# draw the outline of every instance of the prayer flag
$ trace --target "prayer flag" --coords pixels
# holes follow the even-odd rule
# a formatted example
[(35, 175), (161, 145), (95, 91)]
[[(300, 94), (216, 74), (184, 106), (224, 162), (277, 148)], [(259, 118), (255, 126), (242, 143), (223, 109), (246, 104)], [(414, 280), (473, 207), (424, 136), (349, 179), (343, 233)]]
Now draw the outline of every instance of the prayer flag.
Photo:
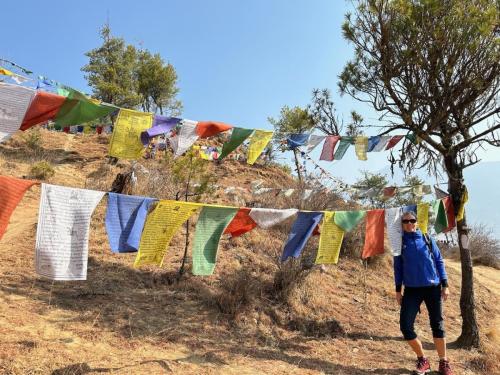
[(345, 231), (348, 232), (355, 228), (358, 224), (366, 215), (366, 211), (359, 210), (357, 211), (336, 211), (334, 217), (335, 223), (341, 228)]
[(34, 90), (25, 87), (3, 83), (0, 82), (0, 143), (10, 138), (13, 133), (19, 130), (30, 104), (35, 94)]
[(427, 203), (419, 203), (417, 207), (417, 217), (418, 227), (424, 235), (428, 232), (428, 224), (429, 208), (429, 204)]
[(69, 94), (57, 113), (55, 120), (58, 125), (76, 125), (92, 121), (106, 116), (116, 111), (118, 107), (108, 104), (97, 104), (83, 94), (75, 90), (70, 90)]
[(309, 238), (312, 234), (314, 230), (321, 220), (323, 216), (323, 212), (299, 212), (295, 221), (292, 226), (291, 231), (286, 242), (281, 260), (284, 261), (290, 257), (298, 258), (299, 257)]
[(317, 264), (337, 264), (344, 234), (344, 231), (339, 226), (335, 224), (334, 218), (335, 212), (325, 211), (320, 231), (321, 235), (320, 234), (319, 246), (315, 262)]
[(292, 134), (288, 135), (287, 139), (287, 143), (288, 147), (292, 150), (300, 146), (304, 145), (307, 141), (309, 137), (309, 133), (299, 133), (295, 134)]
[(228, 225), (237, 213), (238, 209), (234, 208), (204, 206), (201, 212), (196, 225), (194, 243), (192, 252), (193, 266), (192, 271), (194, 275), (209, 275), (213, 274), (215, 266), (219, 241), (222, 234)]
[(342, 137), (340, 140), (339, 145), (336, 150), (334, 156), (334, 160), (341, 160), (345, 154), (347, 150), (354, 141), (354, 137)]
[(310, 152), (323, 141), (326, 137), (327, 136), (314, 135), (314, 134), (310, 136), (306, 146), (306, 148), (305, 152), (308, 153)]
[(333, 161), (334, 157), (334, 150), (336, 145), (340, 138), (340, 136), (327, 136), (323, 145), (322, 154), (321, 152), (320, 160), (331, 161)]
[(359, 160), (367, 160), (367, 155), (366, 155), (368, 147), (368, 137), (364, 136), (357, 136), (355, 139), (355, 152)]
[(464, 190), (461, 199), (461, 201), (457, 216), (456, 220), (457, 222), (463, 220), (465, 212), (465, 205), (468, 201), (468, 192), (466, 187), (464, 187)]
[(82, 189), (71, 188), (46, 184), (42, 184), (40, 206), (38, 220), (36, 243), (36, 270), (39, 275), (55, 280), (86, 280), (87, 272), (89, 227), (92, 213), (104, 195), (104, 192)]
[(5, 176), (0, 176), (0, 241), (6, 229), (11, 215), (21, 200), (27, 190), (33, 185), (39, 183), (35, 181), (19, 179)]
[(448, 221), (446, 211), (443, 202), (443, 200), (439, 199), (434, 202), (433, 206), (433, 210), (436, 216), (434, 225), (436, 233), (438, 234), (446, 230), (448, 226)]
[(144, 148), (140, 138), (142, 132), (151, 127), (153, 115), (152, 113), (147, 113), (126, 109), (120, 109), (117, 117), (112, 135), (110, 140), (109, 155), (114, 157), (133, 160), (140, 158), (144, 151)]
[(370, 136), (368, 140), (368, 147), (367, 151), (370, 152), (372, 152), (377, 144), (380, 142), (381, 137), (379, 136)]
[(396, 187), (385, 187), (383, 190), (383, 194), (385, 198), (389, 198), (395, 196), (397, 189)]
[(139, 247), (142, 232), (150, 204), (156, 199), (144, 197), (118, 194), (110, 192), (108, 195), (108, 201), (105, 222), (108, 238), (112, 252), (119, 253), (136, 252)]
[(299, 211), (296, 209), (279, 209), (257, 208), (252, 208), (249, 215), (257, 224), (260, 227), (266, 229), (278, 224), (296, 214)]
[(161, 266), (168, 247), (173, 237), (182, 224), (192, 216), (199, 209), (199, 204), (179, 201), (162, 200), (157, 203), (153, 211), (148, 214), (141, 238), (138, 252), (134, 263), (134, 267), (138, 267), (142, 265), (156, 265)]
[(388, 150), (395, 146), (403, 137), (403, 135), (394, 135), (389, 141), (385, 150)]
[(197, 122), (191, 120), (183, 119), (180, 126), (181, 126), (178, 134), (171, 138), (171, 145), (173, 149), (174, 153), (174, 158), (178, 157), (185, 153), (196, 141), (199, 138), (196, 132)]
[(385, 209), (378, 209), (376, 210), (371, 210), (367, 211), (366, 219), (366, 223), (365, 240), (362, 255), (362, 259), (385, 253), (384, 252), (384, 233)]
[(384, 136), (380, 136), (380, 140), (379, 141), (374, 147), (372, 151), (374, 152), (378, 152), (384, 150), (386, 146), (392, 137), (393, 136), (389, 136), (383, 135)]
[(247, 129), (235, 127), (232, 131), (229, 141), (224, 143), (221, 155), (219, 157), (219, 161), (225, 157), (233, 151), (239, 146), (253, 133), (253, 129)]
[(228, 130), (234, 127), (231, 125), (220, 122), (205, 121), (201, 121), (197, 123), (196, 130), (197, 135), (201, 138), (207, 138)]
[(391, 247), (392, 255), (397, 256), (401, 255), (402, 239), (402, 224), (401, 220), (402, 216), (402, 211), (400, 207), (392, 208), (385, 209), (385, 220), (387, 228), (388, 239)]
[(441, 189), (436, 185), (437, 186), (434, 186), (435, 191), (435, 195), (436, 199), (441, 199), (446, 197), (450, 194), (445, 191)]
[(4, 68), (0, 67), (0, 75), (12, 76), (14, 73), (9, 70), (8, 70)]
[(453, 203), (451, 196), (449, 196), (442, 199), (447, 218), (447, 226), (445, 230), (442, 232), (447, 232), (453, 229), (456, 225), (455, 215)]
[(231, 235), (231, 237), (236, 237), (250, 231), (256, 227), (257, 223), (249, 216), (251, 209), (249, 208), (240, 208), (228, 226), (223, 233)]
[(251, 137), (249, 146), (248, 151), (247, 163), (251, 165), (254, 164), (257, 159), (270, 141), (273, 135), (273, 131), (256, 130)]
[(182, 120), (178, 118), (156, 115), (155, 114), (152, 127), (146, 130), (141, 133), (141, 141), (144, 146), (148, 145), (151, 139), (152, 138), (159, 135), (168, 133), (175, 128), (177, 124)]

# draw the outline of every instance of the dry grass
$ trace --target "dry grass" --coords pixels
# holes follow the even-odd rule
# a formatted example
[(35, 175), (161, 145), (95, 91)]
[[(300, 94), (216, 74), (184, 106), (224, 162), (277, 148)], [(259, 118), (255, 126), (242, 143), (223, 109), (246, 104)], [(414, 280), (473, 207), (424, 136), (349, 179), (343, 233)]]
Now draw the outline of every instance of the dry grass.
[[(33, 267), (33, 254), (40, 187), (33, 187), (26, 195), (12, 217), (10, 226), (0, 244), (0, 373), (11, 374), (154, 374), (175, 373), (198, 374), (386, 374), (391, 375), (408, 374), (413, 362), (413, 356), (400, 337), (398, 326), (398, 307), (394, 300), (391, 257), (380, 257), (365, 266), (359, 259), (359, 245), (354, 234), (338, 266), (317, 267), (313, 265), (318, 237), (310, 240), (302, 259), (282, 264), (277, 261), (292, 221), (267, 231), (258, 229), (236, 239), (221, 239), (215, 275), (203, 278), (191, 276), (188, 272), (177, 282), (177, 274), (183, 255), (183, 232), (179, 233), (172, 242), (163, 267), (132, 268), (134, 254), (111, 254), (104, 227), (105, 199), (98, 207), (92, 219), (90, 236), (88, 280), (84, 282), (54, 282), (36, 276)], [(130, 171), (130, 163), (109, 164), (104, 159), (107, 137), (77, 136), (40, 131), (44, 158), (51, 161), (56, 171), (50, 182), (71, 186), (108, 190), (116, 174)], [(450, 346), (449, 355), (458, 374), (498, 373), (499, 271), (480, 266), (475, 269), (477, 312), (485, 347), (480, 351), (464, 351)], [(266, 183), (292, 187), (295, 182), (279, 168), (248, 167), (236, 161), (228, 161), (213, 170), (219, 185), (249, 187), (252, 180), (264, 179)], [(175, 192), (163, 165), (153, 161), (140, 161), (136, 167), (139, 184), (136, 193), (168, 198)], [(23, 153), (23, 140), (17, 135), (6, 145), (0, 146), (0, 173), (15, 176), (27, 175), (32, 160)], [(447, 332), (450, 342), (459, 336), (461, 323), (459, 305), (460, 279), (459, 264), (451, 260), (448, 264), (451, 296), (445, 307)], [(426, 311), (417, 318), (420, 335), (435, 367), (436, 357), (432, 350)], [(324, 197), (303, 207), (310, 209), (350, 209), (337, 199)], [(254, 202), (262, 206), (281, 207), (298, 204), (297, 200), (285, 201), (285, 196)], [(222, 188), (204, 197), (203, 201), (228, 202)], [(243, 193), (238, 198), (252, 204), (252, 197)], [(191, 244), (194, 229), (191, 223)]]

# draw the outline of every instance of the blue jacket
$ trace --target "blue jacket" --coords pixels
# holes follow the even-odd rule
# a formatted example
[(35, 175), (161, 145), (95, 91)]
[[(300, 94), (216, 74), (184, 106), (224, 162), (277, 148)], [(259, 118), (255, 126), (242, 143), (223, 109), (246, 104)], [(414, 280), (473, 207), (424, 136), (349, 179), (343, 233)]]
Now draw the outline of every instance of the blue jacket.
[(442, 284), (443, 286), (447, 286), (447, 276), (443, 259), (434, 239), (430, 238), (432, 256), (421, 230), (414, 232), (403, 232), (401, 255), (394, 257), (394, 274), (396, 287), (396, 291), (400, 291), (403, 284), (406, 287), (422, 287)]

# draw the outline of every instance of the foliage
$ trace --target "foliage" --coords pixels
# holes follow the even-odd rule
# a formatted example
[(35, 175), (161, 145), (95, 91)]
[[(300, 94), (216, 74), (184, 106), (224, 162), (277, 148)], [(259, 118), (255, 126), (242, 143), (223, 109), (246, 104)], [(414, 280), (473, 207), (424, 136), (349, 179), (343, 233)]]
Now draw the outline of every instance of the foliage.
[(193, 150), (190, 150), (182, 156), (176, 159), (171, 159), (171, 154), (166, 153), (167, 163), (171, 164), (171, 174), (173, 182), (177, 185), (177, 198), (184, 196), (187, 201), (187, 197), (194, 197), (196, 201), (200, 200), (202, 195), (212, 191), (215, 180), (215, 176), (210, 172), (208, 168), (210, 164), (195, 155)]
[[(310, 114), (315, 125), (315, 128), (328, 135), (340, 135), (343, 133), (345, 125), (343, 120), (337, 115), (334, 103), (331, 98), (331, 92), (327, 89), (314, 89), (312, 93), (312, 103), (307, 106), (307, 110)], [(359, 135), (362, 133), (359, 129), (363, 120), (362, 116), (352, 110), (351, 115), (351, 121), (347, 124), (346, 135), (349, 136), (354, 136)]]
[[(469, 243), (475, 266), (479, 264), (495, 268), (500, 270), (500, 240), (496, 238), (492, 228), (483, 224), (479, 224), (471, 227)], [(459, 258), (459, 249), (456, 247), (451, 249), (449, 255), (455, 258)]]
[(274, 138), (275, 142), (279, 142), (286, 138), (291, 133), (304, 133), (312, 130), (314, 126), (314, 122), (307, 110), (296, 106), (292, 108), (286, 105), (281, 108), (280, 116), (277, 120), (269, 116), (268, 121), (274, 126)]
[(179, 115), (183, 105), (175, 98), (178, 92), (177, 83), (177, 75), (174, 67), (170, 64), (165, 64), (163, 60), (159, 54), (152, 54), (146, 50), (137, 50), (134, 46), (126, 44), (125, 39), (112, 36), (109, 26), (105, 25), (101, 30), (102, 45), (86, 53), (89, 61), (81, 70), (86, 73), (85, 77), (92, 88), (94, 97), (108, 103), (121, 107), (133, 109), (141, 106), (144, 111), (160, 112), (160, 114)]
[[(391, 151), (391, 166), (399, 165), (407, 173), (417, 168), (426, 168), (429, 173), (435, 174), (443, 164), (455, 209), (460, 206), (460, 200), (466, 188), (463, 175), (464, 169), (478, 162), (477, 149), (488, 144), (500, 148), (499, 123), (493, 121), (499, 118), (500, 70), (500, 14), (497, 0), (357, 0), (355, 14), (347, 14), (343, 29), (343, 36), (355, 46), (354, 58), (346, 64), (340, 76), (339, 88), (343, 94), (347, 93), (360, 101), (369, 103), (381, 114), (380, 119), (388, 125), (385, 134), (400, 128), (411, 132), (424, 141), (414, 144), (405, 139), (401, 152), (396, 158)], [(475, 312), (471, 254), (467, 244), (468, 228), (464, 217), (457, 224), (463, 274), (460, 304), (463, 321), (461, 334), (457, 341), (463, 347), (478, 347), (480, 342)]]
[[(362, 177), (357, 179), (353, 186), (364, 190), (369, 189), (382, 190), (388, 183), (387, 177), (383, 174), (377, 173), (371, 173), (367, 171), (362, 171)], [(376, 208), (381, 208), (385, 206), (386, 200), (379, 194), (372, 196), (368, 196), (358, 193), (353, 194), (353, 199), (357, 200), (361, 200), (365, 204), (369, 204), (369, 206)]]
[(141, 50), (138, 55), (138, 59), (136, 71), (137, 86), (137, 90), (143, 100), (141, 104), (144, 111), (151, 112), (160, 112), (160, 114), (168, 113), (173, 116), (179, 115), (182, 108), (181, 102), (175, 98), (179, 90), (176, 86), (177, 80), (177, 74), (174, 67), (170, 64), (165, 64), (163, 60), (159, 54), (152, 55), (148, 50)]
[[(402, 193), (396, 194), (395, 199), (395, 205), (398, 206), (414, 205), (422, 202), (423, 198), (421, 195), (417, 195), (412, 190)], [(404, 184), (406, 186), (411, 187), (419, 185), (422, 185), (426, 182), (417, 176), (412, 176), (410, 175), (405, 177)]]
[(49, 179), (55, 175), (55, 171), (51, 164), (49, 162), (45, 161), (39, 161), (41, 162), (34, 163), (31, 168), (29, 173), (31, 177), (36, 179), (43, 180)]
[(85, 54), (89, 58), (89, 62), (81, 70), (86, 73), (85, 77), (92, 88), (94, 97), (105, 102), (119, 106), (132, 109), (137, 107), (141, 103), (141, 98), (137, 91), (137, 84), (134, 74), (138, 56), (136, 48), (126, 44), (124, 38), (112, 37), (110, 27), (106, 24), (100, 32), (103, 43), (100, 47), (93, 49)]

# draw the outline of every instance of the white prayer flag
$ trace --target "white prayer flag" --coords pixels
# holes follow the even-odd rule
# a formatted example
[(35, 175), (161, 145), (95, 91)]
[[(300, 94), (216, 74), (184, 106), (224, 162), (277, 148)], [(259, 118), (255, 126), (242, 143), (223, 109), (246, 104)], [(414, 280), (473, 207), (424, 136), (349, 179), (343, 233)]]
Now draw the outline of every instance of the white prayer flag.
[(36, 242), (36, 272), (40, 275), (55, 280), (86, 280), (87, 272), (89, 227), (92, 213), (104, 195), (104, 192), (82, 189), (71, 188), (46, 184), (42, 184)]
[(323, 141), (326, 137), (327, 136), (314, 135), (310, 135), (309, 139), (306, 146), (305, 152), (308, 153), (310, 152)]
[(186, 152), (196, 141), (199, 137), (197, 133), (196, 134), (197, 121), (183, 119), (181, 123), (181, 127), (178, 134), (171, 138), (171, 144), (173, 148), (174, 152), (174, 158), (179, 156)]
[(393, 136), (384, 136), (386, 135), (382, 136), (381, 135), (379, 143), (374, 147), (372, 151), (374, 152), (378, 152), (384, 150), (388, 143), (392, 137)]
[(5, 141), (11, 137), (11, 135), (19, 129), (33, 97), (36, 92), (32, 89), (15, 85), (3, 83), (0, 83), (0, 142)]
[(397, 256), (401, 255), (402, 239), (402, 226), (401, 222), (402, 214), (402, 209), (399, 207), (395, 208), (391, 208), (385, 209), (385, 219), (386, 223), (389, 242), (391, 246), (392, 255)]
[(249, 214), (250, 217), (256, 222), (259, 227), (267, 229), (281, 222), (294, 215), (298, 212), (298, 209), (279, 209), (257, 208), (252, 208)]

